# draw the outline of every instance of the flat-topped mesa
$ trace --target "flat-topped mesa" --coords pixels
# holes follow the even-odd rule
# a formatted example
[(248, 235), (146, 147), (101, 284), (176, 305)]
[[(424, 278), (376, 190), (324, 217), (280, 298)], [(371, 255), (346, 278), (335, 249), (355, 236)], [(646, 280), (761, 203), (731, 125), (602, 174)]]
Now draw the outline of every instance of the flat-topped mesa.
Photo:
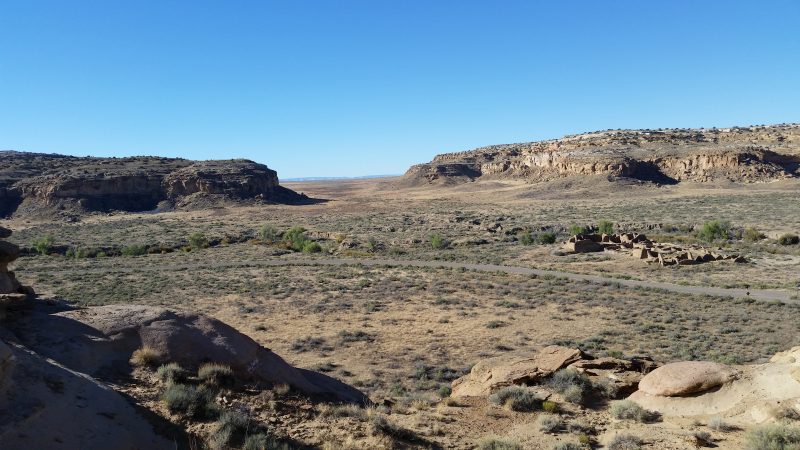
[(414, 165), (404, 176), (404, 182), (411, 184), (440, 181), (473, 181), (480, 178), (511, 178), (537, 182), (572, 176), (601, 175), (610, 179), (629, 178), (666, 184), (684, 181), (702, 182), (717, 181), (748, 182), (764, 182), (800, 176), (800, 125), (775, 125), (777, 126), (723, 129), (621, 130), (599, 132), (570, 136), (555, 140), (481, 147), (473, 150), (438, 155), (430, 163)]
[(0, 209), (0, 216), (10, 215), (16, 212), (31, 213), (56, 209), (73, 209), (77, 211), (152, 211), (163, 201), (185, 204), (184, 199), (191, 196), (213, 196), (231, 200), (259, 200), (280, 203), (297, 203), (305, 201), (306, 197), (280, 186), (277, 173), (265, 165), (242, 159), (233, 160), (195, 161), (172, 158), (148, 157), (113, 158), (82, 158), (14, 152), (0, 152), (0, 199), (4, 201)]

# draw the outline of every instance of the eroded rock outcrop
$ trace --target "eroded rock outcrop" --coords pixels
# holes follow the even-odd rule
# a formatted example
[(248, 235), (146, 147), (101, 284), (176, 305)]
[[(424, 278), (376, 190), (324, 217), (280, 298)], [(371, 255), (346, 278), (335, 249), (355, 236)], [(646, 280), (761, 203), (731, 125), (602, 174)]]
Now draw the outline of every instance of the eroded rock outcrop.
[(610, 178), (629, 178), (659, 183), (727, 181), (740, 182), (762, 182), (800, 176), (800, 125), (777, 125), (765, 127), (739, 127), (728, 129), (613, 130), (569, 136), (555, 140), (484, 147), (469, 151), (438, 155), (429, 163), (416, 165), (408, 170), (403, 179), (404, 184), (471, 181), (481, 178), (513, 178), (536, 182), (571, 176), (601, 175)]
[(0, 310), (3, 310), (9, 303), (23, 300), (34, 293), (31, 288), (21, 285), (16, 279), (14, 272), (8, 270), (8, 265), (19, 257), (20, 253), (20, 248), (16, 245), (1, 239), (11, 236), (12, 232), (6, 228), (0, 227)]
[(484, 360), (477, 363), (471, 370), (469, 374), (452, 382), (452, 397), (481, 396), (486, 396), (506, 386), (528, 384), (533, 384), (551, 375), (556, 371), (572, 363), (580, 360), (583, 355), (581, 350), (558, 346), (548, 346), (533, 354), (510, 354)]
[[(685, 362), (669, 364), (651, 373), (640, 384), (640, 389), (632, 394), (629, 399), (652, 411), (656, 411), (665, 416), (696, 417), (720, 417), (733, 424), (745, 426), (781, 418), (788, 410), (800, 415), (800, 346), (777, 354), (767, 363), (736, 366), (726, 366), (711, 362)], [(682, 391), (684, 395), (675, 395)]]
[(240, 379), (271, 384), (287, 384), (304, 393), (346, 402), (364, 403), (367, 398), (360, 391), (326, 375), (293, 367), (276, 354), (221, 321), (199, 314), (168, 310), (163, 308), (134, 305), (110, 305), (106, 306), (55, 312), (42, 306), (15, 320), (9, 326), (23, 343), (35, 351), (73, 370), (100, 378), (130, 372), (129, 359), (134, 351), (144, 346), (154, 349), (160, 354), (163, 361), (176, 362), (188, 369), (195, 370), (206, 361), (229, 365)]
[(172, 428), (171, 432), (157, 432), (146, 413), (139, 410), (111, 388), (91, 378), (43, 358), (20, 345), (6, 344), (0, 339), (0, 447), (7, 449), (45, 449), (52, 448), (102, 450), (175, 449), (178, 442), (185, 441), (182, 430)]
[(0, 215), (9, 215), (17, 211), (32, 213), (41, 210), (75, 209), (79, 211), (142, 211), (153, 210), (162, 201), (178, 202), (192, 195), (211, 195), (238, 200), (249, 199), (288, 203), (303, 202), (305, 197), (279, 185), (277, 173), (264, 165), (246, 160), (191, 161), (182, 159), (153, 157), (109, 158), (82, 158), (14, 152), (0, 152), (0, 199), (4, 199), (0, 208)]

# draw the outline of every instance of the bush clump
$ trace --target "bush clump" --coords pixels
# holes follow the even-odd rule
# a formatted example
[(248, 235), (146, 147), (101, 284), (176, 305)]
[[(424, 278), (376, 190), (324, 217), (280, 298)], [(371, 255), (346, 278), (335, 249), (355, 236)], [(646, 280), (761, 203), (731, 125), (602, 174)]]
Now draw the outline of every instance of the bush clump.
[(209, 247), (209, 243), (208, 240), (204, 234), (200, 232), (194, 232), (188, 236), (189, 245), (193, 250), (197, 250)]
[(273, 226), (269, 224), (265, 224), (260, 228), (259, 233), (262, 242), (270, 244), (278, 241), (280, 237), (280, 232)]
[(757, 229), (753, 227), (749, 227), (744, 230), (742, 237), (745, 241), (752, 242), (756, 242), (762, 240), (767, 237)]
[(537, 399), (533, 390), (524, 387), (516, 386), (510, 386), (502, 389), (491, 395), (489, 399), (493, 404), (501, 405), (513, 411), (524, 412), (534, 411), (540, 407), (541, 401)]
[(569, 227), (569, 230), (570, 234), (575, 235), (582, 235), (591, 233), (591, 229), (587, 226), (574, 224)]
[(228, 387), (233, 385), (235, 380), (233, 370), (228, 366), (215, 363), (205, 363), (199, 369), (197, 375), (199, 380), (207, 384), (218, 386), (223, 386)]
[(226, 411), (221, 414), (212, 431), (207, 441), (208, 446), (210, 450), (220, 450), (229, 448), (242, 441), (244, 432), (247, 430), (249, 423), (249, 418), (240, 412), (230, 411)]
[(558, 416), (554, 414), (541, 414), (537, 420), (538, 427), (541, 432), (548, 433), (554, 433), (560, 430), (564, 426), (562, 419)]
[(730, 223), (726, 221), (713, 220), (703, 224), (702, 228), (697, 233), (698, 239), (708, 242), (712, 242), (719, 239), (728, 239), (730, 230)]
[(530, 232), (524, 232), (520, 235), (519, 239), (522, 244), (527, 246), (528, 245), (532, 245), (535, 241)]
[(800, 241), (800, 236), (794, 234), (788, 233), (779, 237), (777, 241), (780, 245), (797, 245)]
[(549, 381), (549, 386), (555, 391), (562, 395), (566, 401), (576, 404), (582, 404), (587, 396), (591, 393), (592, 388), (592, 384), (587, 376), (576, 371), (567, 369), (562, 369), (555, 373)]
[(151, 367), (157, 365), (161, 358), (161, 354), (154, 348), (147, 346), (143, 346), (133, 352), (129, 362), (134, 366), (141, 367)]
[(147, 254), (147, 248), (145, 245), (141, 245), (133, 244), (135, 245), (130, 245), (123, 248), (121, 252), (123, 256), (139, 256)]
[(627, 400), (612, 402), (610, 412), (614, 418), (624, 420), (633, 420), (639, 422), (647, 422), (653, 419), (654, 414), (651, 412), (646, 410), (634, 402)]
[(769, 424), (754, 428), (747, 434), (745, 448), (747, 450), (795, 450), (800, 449), (800, 427), (793, 426), (785, 422), (776, 422), (778, 423)]
[(552, 244), (556, 242), (557, 238), (556, 234), (552, 232), (542, 232), (537, 236), (537, 240), (539, 244), (545, 245), (548, 244)]
[(441, 234), (435, 233), (430, 236), (429, 241), (432, 248), (436, 250), (440, 250), (446, 248), (449, 244), (445, 238)]
[(290, 448), (287, 444), (281, 443), (265, 433), (261, 432), (247, 436), (242, 447), (243, 450), (289, 450)]
[(605, 234), (613, 234), (614, 232), (614, 228), (615, 224), (613, 222), (606, 220), (602, 220), (598, 223), (597, 227), (598, 233)]
[(293, 226), (285, 232), (283, 234), (284, 245), (288, 248), (295, 251), (309, 253), (313, 253), (320, 252), (322, 249), (320, 245), (308, 238), (305, 227), (299, 226)]
[(47, 235), (34, 240), (31, 245), (39, 255), (47, 255), (50, 251), (54, 243), (54, 239), (51, 235)]
[(585, 450), (583, 449), (587, 448), (580, 444), (571, 442), (561, 442), (554, 445), (553, 450)]
[(162, 395), (162, 399), (171, 413), (182, 413), (194, 418), (212, 418), (218, 414), (219, 408), (214, 401), (215, 392), (203, 386), (199, 387), (191, 385), (176, 383), (169, 383)]
[(175, 362), (162, 365), (156, 370), (156, 377), (163, 382), (167, 383), (184, 382), (188, 377), (188, 372)]
[(477, 448), (479, 450), (521, 450), (522, 446), (515, 441), (507, 439), (496, 437), (486, 437), (479, 442)]
[(611, 440), (608, 446), (608, 450), (639, 450), (642, 448), (643, 442), (641, 439), (635, 436), (627, 434), (618, 434)]

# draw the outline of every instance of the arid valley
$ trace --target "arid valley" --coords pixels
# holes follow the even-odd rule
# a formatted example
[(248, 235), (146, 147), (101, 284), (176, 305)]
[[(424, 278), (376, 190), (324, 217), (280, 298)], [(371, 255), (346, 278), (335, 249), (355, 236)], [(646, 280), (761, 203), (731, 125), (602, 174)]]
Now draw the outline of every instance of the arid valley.
[(774, 125), (725, 129), (604, 131), (535, 143), (489, 147), (434, 158), (400, 177), (279, 183), (274, 171), (248, 161), (202, 162), (140, 158), (81, 159), (11, 152), (0, 153), (3, 245), (0, 254), (9, 266), (0, 333), (0, 405), (18, 404), (13, 413), (0, 414), (0, 441), (12, 448), (128, 448), (277, 448), (370, 449), (382, 448), (579, 449), (765, 448), (752, 443), (796, 430), (800, 409), (800, 125)]

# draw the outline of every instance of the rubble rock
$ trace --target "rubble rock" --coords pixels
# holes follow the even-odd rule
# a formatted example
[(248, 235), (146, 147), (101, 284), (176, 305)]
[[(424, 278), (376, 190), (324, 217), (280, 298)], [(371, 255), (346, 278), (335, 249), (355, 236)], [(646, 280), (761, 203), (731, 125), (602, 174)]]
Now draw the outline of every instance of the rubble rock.
[(556, 371), (568, 365), (581, 359), (584, 354), (578, 349), (556, 346), (547, 346), (537, 353), (531, 354), (510, 354), (484, 360), (475, 365), (470, 373), (452, 382), (453, 389), (451, 396), (456, 397), (479, 396), (486, 396), (499, 389), (507, 386), (534, 383), (550, 375)]

